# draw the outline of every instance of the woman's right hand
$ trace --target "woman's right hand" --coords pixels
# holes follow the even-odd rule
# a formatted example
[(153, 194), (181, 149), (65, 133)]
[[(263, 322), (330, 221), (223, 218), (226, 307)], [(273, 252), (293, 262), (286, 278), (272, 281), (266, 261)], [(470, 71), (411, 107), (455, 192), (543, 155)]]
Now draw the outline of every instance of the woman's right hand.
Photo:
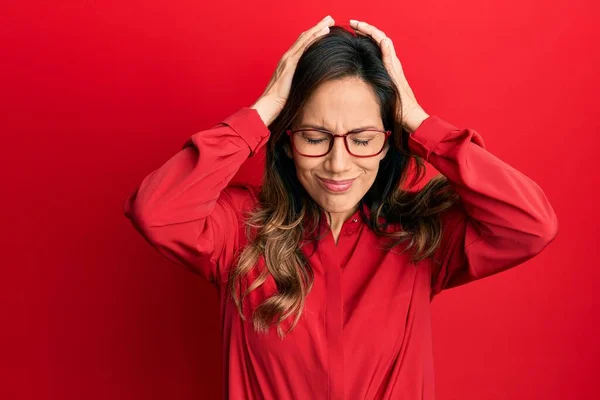
[(306, 31), (303, 32), (292, 46), (282, 57), (266, 89), (260, 97), (250, 108), (256, 109), (267, 127), (272, 123), (282, 110), (290, 92), (292, 79), (296, 68), (297, 63), (304, 51), (313, 41), (329, 32), (329, 27), (333, 25), (334, 21), (331, 16), (327, 16), (317, 24)]

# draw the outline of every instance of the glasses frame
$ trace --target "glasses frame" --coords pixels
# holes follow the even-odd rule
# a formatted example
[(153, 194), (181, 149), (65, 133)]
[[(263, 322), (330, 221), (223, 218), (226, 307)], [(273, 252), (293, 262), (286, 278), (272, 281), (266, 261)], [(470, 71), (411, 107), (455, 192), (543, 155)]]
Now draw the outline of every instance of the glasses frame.
[[(290, 137), (290, 141), (293, 149), (295, 152), (305, 157), (321, 157), (325, 156), (330, 153), (333, 147), (334, 142), (335, 138), (339, 137), (343, 138), (346, 149), (351, 156), (361, 158), (368, 158), (376, 156), (380, 154), (385, 149), (385, 145), (388, 139), (392, 132), (389, 130), (365, 129), (357, 131), (348, 132), (342, 135), (338, 135), (323, 129), (313, 128), (302, 128), (293, 130), (289, 129), (286, 132), (287, 136)], [(300, 152), (295, 147), (293, 138), (291, 136), (295, 133), (302, 132), (304, 131), (316, 131), (327, 134), (333, 137), (333, 140), (330, 141), (329, 146), (327, 152), (321, 155), (307, 155)], [(375, 154), (371, 155), (356, 155), (351, 152), (348, 145), (347, 138), (348, 135), (363, 132), (365, 131), (372, 131), (377, 132), (384, 133), (386, 137), (385, 138), (384, 143), (380, 151)]]

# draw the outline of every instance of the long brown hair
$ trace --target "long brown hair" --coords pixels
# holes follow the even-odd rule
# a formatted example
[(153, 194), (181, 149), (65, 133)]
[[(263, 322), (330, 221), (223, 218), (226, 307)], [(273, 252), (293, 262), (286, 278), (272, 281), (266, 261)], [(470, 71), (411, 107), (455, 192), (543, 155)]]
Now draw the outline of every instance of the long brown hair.
[[(317, 40), (307, 48), (298, 63), (292, 83), (290, 94), (282, 111), (269, 127), (271, 134), (267, 145), (266, 166), (257, 206), (248, 216), (246, 223), (247, 246), (241, 250), (230, 273), (227, 288), (235, 303), (243, 320), (246, 320), (242, 306), (245, 297), (265, 283), (270, 274), (278, 287), (276, 293), (262, 301), (252, 312), (252, 322), (256, 332), (267, 332), (276, 316), (278, 336), (285, 337), (280, 324), (295, 312), (295, 319), (288, 333), (296, 326), (304, 307), (305, 299), (313, 285), (314, 273), (306, 257), (300, 249), (304, 238), (308, 236), (316, 243), (319, 239), (316, 235), (321, 216), (320, 208), (297, 179), (294, 163), (285, 153), (285, 146), (289, 146), (289, 139), (285, 132), (299, 114), (304, 103), (321, 83), (331, 80), (346, 78), (358, 78), (370, 85), (379, 101), (384, 128), (392, 131), (388, 152), (381, 162), (375, 181), (359, 203), (360, 216), (377, 235), (391, 240), (387, 250), (404, 243), (404, 251), (410, 251), (413, 264), (433, 255), (442, 238), (440, 213), (451, 207), (458, 199), (445, 177), (439, 174), (418, 191), (407, 191), (421, 180), (426, 172), (422, 158), (409, 153), (408, 135), (398, 118), (399, 97), (397, 88), (384, 66), (379, 45), (368, 36), (354, 36), (343, 28), (332, 26), (328, 34)], [(266, 268), (256, 274), (257, 263), (262, 256)], [(403, 228), (395, 231), (386, 228), (393, 223), (399, 223)], [(255, 279), (244, 286), (244, 278), (254, 274)], [(410, 165), (414, 165), (413, 178), (409, 181)], [(364, 213), (363, 206), (369, 207), (370, 218)]]

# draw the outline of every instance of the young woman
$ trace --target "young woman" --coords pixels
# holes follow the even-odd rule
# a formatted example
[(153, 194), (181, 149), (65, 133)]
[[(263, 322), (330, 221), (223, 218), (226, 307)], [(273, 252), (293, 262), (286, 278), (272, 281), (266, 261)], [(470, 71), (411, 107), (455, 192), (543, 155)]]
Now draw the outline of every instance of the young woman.
[[(479, 132), (458, 128), (437, 116), (428, 114), (420, 106), (406, 80), (390, 39), (383, 32), (364, 22), (351, 21), (351, 27), (338, 27), (329, 16), (302, 34), (282, 58), (263, 95), (250, 107), (243, 107), (213, 127), (193, 134), (178, 153), (146, 177), (125, 204), (125, 213), (142, 235), (162, 254), (215, 284), (221, 299), (225, 398), (236, 399), (434, 399), (434, 385), (430, 314), (430, 302), (439, 291), (499, 273), (534, 257), (554, 239), (558, 228), (556, 216), (543, 191), (536, 183), (486, 150)], [(262, 187), (229, 185), (244, 161), (265, 146), (266, 166)], [(408, 191), (422, 176), (425, 160), (442, 173), (418, 190)]]

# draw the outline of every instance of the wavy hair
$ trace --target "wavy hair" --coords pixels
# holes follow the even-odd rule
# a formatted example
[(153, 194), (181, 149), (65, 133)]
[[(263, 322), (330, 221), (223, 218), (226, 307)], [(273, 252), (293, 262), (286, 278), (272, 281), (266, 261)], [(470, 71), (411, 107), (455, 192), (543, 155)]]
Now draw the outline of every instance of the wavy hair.
[[(285, 337), (281, 323), (295, 313), (294, 321), (287, 333), (294, 329), (302, 313), (307, 295), (313, 286), (314, 274), (307, 258), (301, 250), (304, 238), (309, 237), (317, 247), (320, 237), (317, 231), (321, 217), (320, 208), (298, 180), (293, 160), (285, 155), (285, 146), (289, 146), (289, 139), (285, 133), (300, 113), (302, 106), (319, 85), (327, 81), (348, 78), (359, 78), (370, 86), (379, 102), (384, 129), (392, 130), (388, 152), (382, 160), (374, 182), (359, 204), (360, 216), (378, 236), (389, 239), (385, 248), (389, 250), (403, 243), (403, 251), (411, 251), (411, 262), (416, 263), (433, 255), (440, 243), (442, 235), (441, 213), (450, 208), (459, 198), (444, 176), (439, 174), (418, 191), (408, 190), (422, 180), (425, 174), (424, 160), (410, 153), (408, 147), (408, 133), (404, 130), (397, 111), (402, 106), (397, 88), (384, 66), (380, 47), (370, 36), (354, 36), (344, 28), (333, 26), (328, 34), (318, 39), (307, 48), (299, 60), (292, 82), (290, 94), (280, 114), (268, 127), (271, 134), (266, 146), (266, 166), (256, 208), (249, 213), (245, 222), (248, 245), (239, 251), (229, 276), (227, 288), (243, 320), (246, 320), (242, 306), (245, 297), (265, 283), (270, 274), (277, 288), (276, 293), (260, 302), (252, 312), (253, 326), (256, 332), (266, 333), (275, 321), (279, 338)], [(257, 266), (262, 256), (266, 268), (254, 275), (256, 279), (244, 285), (244, 278), (248, 278)], [(394, 231), (387, 228), (391, 223), (399, 223), (403, 229)], [(362, 208), (366, 205), (372, 216), (367, 216)], [(413, 179), (408, 179), (411, 174), (411, 163), (414, 167)]]

